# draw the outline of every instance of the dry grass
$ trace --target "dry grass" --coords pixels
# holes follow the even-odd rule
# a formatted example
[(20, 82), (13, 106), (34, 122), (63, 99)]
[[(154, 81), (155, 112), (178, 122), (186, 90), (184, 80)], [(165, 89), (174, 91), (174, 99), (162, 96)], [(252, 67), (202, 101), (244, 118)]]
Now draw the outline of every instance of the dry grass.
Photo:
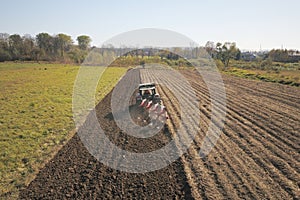
[[(48, 160), (54, 155), (57, 150), (71, 138), (74, 133), (74, 124), (72, 114), (72, 99), (73, 85), (80, 66), (76, 66), (57, 64), (16, 63), (0, 63), (0, 102), (1, 106), (0, 113), (0, 197), (3, 198), (7, 197), (14, 198), (18, 197), (18, 191), (32, 180), (34, 176), (44, 164)], [(107, 68), (103, 75), (101, 80), (98, 85), (96, 97), (98, 101), (107, 94), (113, 87), (121, 76), (126, 72), (126, 68)]]

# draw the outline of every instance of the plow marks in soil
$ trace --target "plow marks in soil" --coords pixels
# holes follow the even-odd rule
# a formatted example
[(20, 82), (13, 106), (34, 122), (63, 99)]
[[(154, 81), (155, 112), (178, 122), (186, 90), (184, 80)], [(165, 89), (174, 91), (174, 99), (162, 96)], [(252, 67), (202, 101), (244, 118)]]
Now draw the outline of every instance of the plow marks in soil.
[[(224, 111), (224, 102), (220, 102), (216, 105), (212, 105), (208, 88), (205, 83), (194, 71), (186, 70), (180, 70), (180, 80), (176, 75), (160, 69), (131, 69), (127, 74), (132, 82), (124, 83), (124, 96), (126, 92), (126, 85), (144, 82), (156, 82), (171, 85), (171, 89), (160, 83), (158, 90), (168, 111), (169, 117), (165, 126), (154, 136), (147, 138), (137, 138), (129, 135), (118, 127), (112, 115), (111, 102), (112, 92), (101, 101), (96, 107), (97, 118), (106, 135), (115, 145), (125, 150), (137, 153), (150, 152), (161, 148), (174, 140), (179, 150), (191, 142), (185, 153), (165, 168), (145, 173), (126, 173), (107, 167), (90, 155), (80, 140), (79, 136), (75, 135), (41, 171), (30, 185), (20, 193), (20, 199), (41, 198), (45, 199), (82, 198), (97, 198), (102, 199), (131, 198), (199, 199), (299, 199), (300, 169), (300, 132), (300, 92), (298, 88), (269, 83), (241, 79), (227, 76), (223, 77), (226, 88), (226, 116), (220, 137), (212, 151), (204, 158), (199, 153), (208, 130), (212, 122), (218, 125), (218, 121), (211, 122), (212, 113), (212, 106), (216, 106), (216, 116)], [(145, 113), (140, 107), (134, 105), (134, 94), (132, 94), (132, 104), (129, 109), (132, 120), (140, 126), (147, 126), (149, 122)], [(122, 157), (112, 150), (100, 146), (99, 149), (114, 158), (113, 164), (118, 166)], [(193, 88), (194, 94), (186, 89), (186, 83)], [(173, 90), (181, 91), (180, 95)], [(183, 76), (187, 82), (183, 83)], [(178, 134), (179, 129), (182, 134)]]

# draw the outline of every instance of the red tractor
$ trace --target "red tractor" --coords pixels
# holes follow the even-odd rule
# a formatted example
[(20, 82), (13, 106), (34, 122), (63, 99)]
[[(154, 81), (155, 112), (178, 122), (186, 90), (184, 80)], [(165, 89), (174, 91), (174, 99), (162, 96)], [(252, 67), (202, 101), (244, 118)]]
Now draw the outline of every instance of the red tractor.
[(149, 113), (150, 118), (157, 120), (164, 121), (169, 118), (166, 109), (161, 100), (160, 96), (156, 91), (156, 87), (155, 83), (144, 83), (139, 85), (139, 90), (136, 96), (136, 103), (140, 106), (145, 108)]
[(153, 104), (158, 103), (160, 103), (160, 96), (156, 91), (156, 87), (155, 83), (144, 83), (139, 85), (139, 90), (136, 96), (136, 101), (138, 104), (142, 103), (143, 100), (150, 101), (152, 101)]

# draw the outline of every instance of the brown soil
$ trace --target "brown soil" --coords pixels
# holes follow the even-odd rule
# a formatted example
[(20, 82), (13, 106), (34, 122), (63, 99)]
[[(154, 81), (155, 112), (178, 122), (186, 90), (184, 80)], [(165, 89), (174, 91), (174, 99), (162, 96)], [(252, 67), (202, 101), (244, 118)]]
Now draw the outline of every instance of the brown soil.
[[(143, 174), (136, 174), (117, 171), (105, 166), (90, 155), (76, 134), (68, 143), (40, 172), (36, 178), (20, 195), (20, 199), (64, 199), (68, 198), (85, 199), (97, 198), (102, 199), (135, 198), (166, 199), (189, 198), (204, 199), (299, 199), (300, 171), (300, 132), (300, 89), (288, 86), (242, 79), (228, 76), (223, 77), (226, 88), (227, 103), (227, 114), (222, 134), (215, 147), (207, 157), (203, 158), (199, 157), (199, 151), (209, 124), (211, 112), (211, 104), (207, 87), (195, 72), (180, 70), (181, 74), (184, 75), (196, 92), (199, 102), (201, 128), (188, 152), (175, 162), (163, 169)], [(116, 125), (111, 115), (110, 100), (110, 94), (97, 105), (96, 110), (99, 122), (110, 140), (123, 149), (136, 152), (148, 152), (160, 148), (170, 141), (173, 137), (180, 121), (180, 107), (169, 90), (160, 86), (159, 91), (169, 112), (170, 119), (162, 131), (155, 136), (148, 139), (137, 139), (122, 132)], [(140, 76), (133, 75), (133, 77), (141, 77), (142, 81), (156, 81), (162, 77), (177, 84), (171, 74), (163, 70), (156, 70), (142, 69), (133, 73), (140, 73)], [(131, 112), (133, 119), (142, 118), (145, 113), (140, 109), (132, 105)], [(141, 125), (146, 122), (135, 120)], [(186, 92), (188, 97), (188, 92), (182, 88), (182, 92)], [(177, 88), (182, 87), (178, 83)], [(189, 112), (187, 109), (181, 112)]]
[[(147, 198), (156, 199), (160, 198), (169, 199), (192, 199), (190, 187), (185, 176), (183, 165), (180, 159), (163, 169), (142, 174), (134, 173), (127, 173), (112, 169), (104, 165), (93, 157), (86, 149), (82, 143), (77, 133), (67, 144), (40, 172), (36, 178), (25, 190), (21, 191), (20, 199), (91, 199), (95, 198), (100, 199), (143, 199)], [(114, 144), (127, 150), (135, 152), (149, 152), (162, 147), (170, 141), (170, 134), (166, 126), (156, 135), (148, 139), (138, 139), (124, 133), (118, 128), (113, 119), (110, 106), (111, 92), (96, 107), (97, 117), (105, 133)], [(130, 107), (132, 119), (145, 118), (145, 112), (140, 108), (134, 105)], [(141, 120), (135, 120), (136, 124), (145, 125), (148, 123)], [(133, 78), (140, 77), (137, 70), (137, 76), (133, 73)], [(115, 153), (107, 149), (106, 151), (111, 154)], [(118, 161), (114, 164), (118, 165)]]

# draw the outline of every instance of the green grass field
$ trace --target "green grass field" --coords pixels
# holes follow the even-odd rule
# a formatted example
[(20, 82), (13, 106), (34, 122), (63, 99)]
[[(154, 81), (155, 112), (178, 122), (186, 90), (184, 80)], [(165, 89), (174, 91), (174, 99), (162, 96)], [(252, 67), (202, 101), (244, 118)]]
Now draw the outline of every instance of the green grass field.
[[(0, 63), (0, 103), (1, 107), (0, 112), (0, 199), (6, 197), (17, 197), (19, 189), (23, 187), (30, 182), (38, 171), (74, 133), (75, 126), (73, 121), (72, 110), (72, 99), (73, 85), (80, 66), (76, 66), (57, 64), (18, 63)], [(126, 72), (127, 68), (120, 68), (115, 67), (106, 69), (98, 85), (97, 90), (96, 99), (99, 100), (107, 94), (114, 86), (122, 75)]]
[(262, 70), (254, 69), (246, 69), (234, 68), (230, 68), (226, 70), (225, 69), (225, 73), (236, 76), (246, 78), (260, 80), (268, 82), (272, 82), (277, 83), (294, 86), (299, 87), (300, 85), (300, 71), (298, 70), (293, 71), (289, 70), (271, 71)]
[(262, 62), (256, 61), (251, 62), (241, 61), (237, 61), (231, 60), (229, 67), (223, 71), (224, 73), (240, 77), (251, 79), (259, 80), (267, 82), (271, 82), (288, 85), (299, 87), (300, 85), (300, 63), (286, 63), (272, 62), (268, 63), (267, 61), (260, 61)]

